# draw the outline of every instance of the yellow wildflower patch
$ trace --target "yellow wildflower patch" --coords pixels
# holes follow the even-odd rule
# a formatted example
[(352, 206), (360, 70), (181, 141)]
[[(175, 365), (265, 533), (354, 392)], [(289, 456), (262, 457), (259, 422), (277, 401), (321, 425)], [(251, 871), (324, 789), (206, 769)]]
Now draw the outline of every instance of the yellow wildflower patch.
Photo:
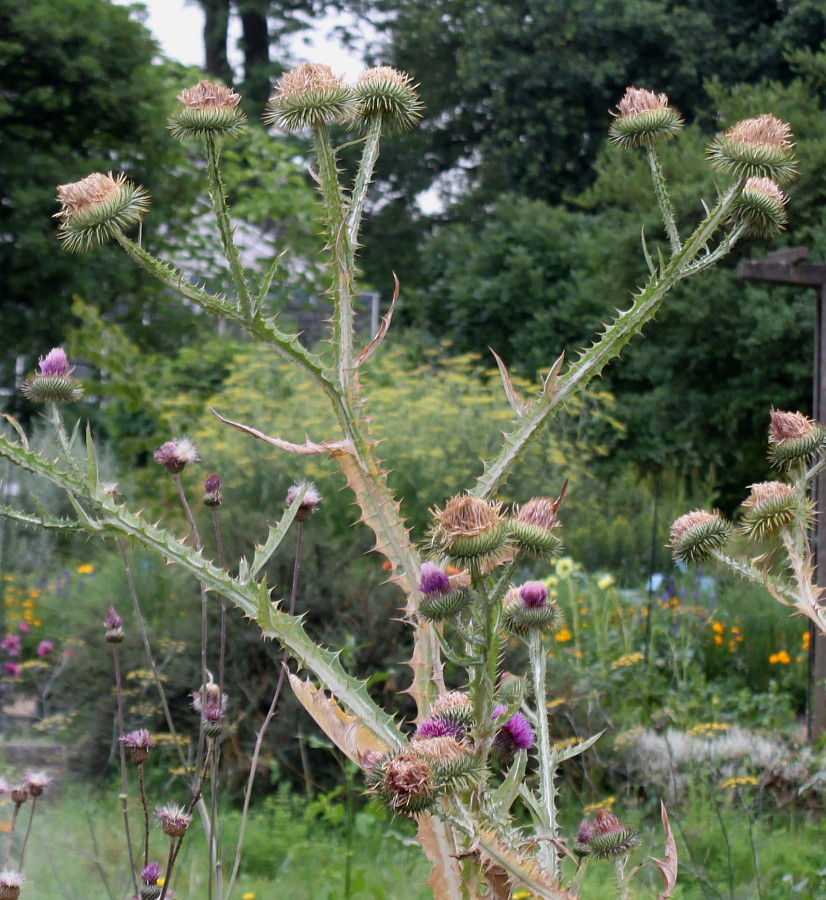
[(787, 651), (782, 650), (769, 656), (769, 664), (780, 664), (787, 665), (791, 662), (791, 658)]
[(92, 574), (95, 570), (94, 565), (90, 563), (82, 564), (77, 566), (75, 571), (79, 574)]
[(554, 636), (556, 642), (566, 642), (571, 640), (573, 636), (569, 629), (562, 627)]
[(702, 723), (694, 726), (687, 731), (688, 736), (710, 738), (715, 736), (730, 729), (729, 723), (719, 723), (711, 722), (709, 723)]
[(620, 668), (632, 666), (638, 663), (644, 659), (644, 654), (641, 652), (634, 652), (636, 653), (627, 654), (620, 657), (613, 662), (610, 667), (611, 670), (616, 670)]
[(757, 784), (758, 782), (757, 778), (750, 776), (743, 776), (741, 777), (734, 777), (726, 779), (721, 785), (721, 788), (726, 789), (730, 789), (743, 786), (752, 786)]

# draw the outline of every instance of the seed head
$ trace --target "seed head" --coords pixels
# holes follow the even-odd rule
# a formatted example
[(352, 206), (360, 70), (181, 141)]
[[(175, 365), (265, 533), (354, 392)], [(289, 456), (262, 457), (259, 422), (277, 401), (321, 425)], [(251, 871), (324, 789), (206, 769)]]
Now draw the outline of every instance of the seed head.
[(155, 815), (163, 833), (171, 837), (180, 837), (184, 835), (192, 821), (192, 815), (186, 812), (184, 807), (176, 803), (157, 807), (155, 811)]
[(768, 178), (780, 184), (788, 183), (797, 176), (797, 167), (789, 125), (770, 114), (765, 114), (754, 118), (741, 121), (713, 141), (708, 150), (709, 161), (713, 168), (738, 176)]
[(458, 495), (448, 500), (443, 510), (432, 510), (436, 523), (433, 532), (433, 544), (451, 556), (458, 560), (492, 555), (502, 547), (505, 537), (500, 503), (490, 502), (468, 495)]
[(192, 441), (187, 438), (177, 438), (166, 442), (154, 452), (154, 458), (158, 463), (163, 465), (168, 473), (175, 474), (182, 472), (187, 464), (200, 461), (197, 451)]
[(826, 449), (826, 429), (800, 412), (786, 412), (772, 409), (769, 433), (769, 459), (774, 466), (781, 469), (787, 469), (795, 463), (804, 462), (814, 455)]
[(302, 522), (310, 518), (316, 511), (323, 499), (315, 487), (313, 483), (302, 481), (291, 486), (288, 490), (285, 499), (285, 505), (290, 506), (303, 491), (303, 497), (300, 502), (298, 510), (295, 517), (297, 521)]
[(28, 789), (30, 797), (40, 797), (47, 786), (52, 782), (53, 778), (43, 771), (29, 772), (24, 774), (23, 779), (24, 783)]
[(433, 801), (435, 793), (431, 769), (427, 762), (411, 755), (401, 754), (389, 760), (384, 767), (383, 780), (383, 792), (391, 809), (412, 815), (426, 809)]
[(800, 506), (792, 486), (784, 482), (773, 481), (753, 484), (749, 488), (750, 492), (748, 497), (742, 504), (744, 511), (742, 526), (745, 533), (751, 536), (762, 537), (792, 523), (798, 511), (808, 518), (811, 514), (811, 506), (804, 503)]
[(21, 873), (10, 869), (5, 869), (0, 872), (0, 900), (18, 900), (20, 893), (20, 888), (25, 880)]

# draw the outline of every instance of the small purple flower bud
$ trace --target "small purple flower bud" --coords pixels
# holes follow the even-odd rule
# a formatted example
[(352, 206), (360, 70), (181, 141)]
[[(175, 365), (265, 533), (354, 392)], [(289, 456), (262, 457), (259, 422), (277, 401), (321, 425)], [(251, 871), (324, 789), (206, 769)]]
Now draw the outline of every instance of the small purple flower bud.
[(587, 819), (581, 821), (576, 833), (576, 840), (580, 843), (587, 844), (594, 833), (594, 823)]
[(154, 453), (154, 459), (165, 467), (166, 471), (171, 474), (179, 474), (188, 463), (199, 462), (200, 458), (192, 441), (187, 438), (176, 438), (162, 444)]
[(285, 504), (289, 507), (303, 490), (304, 494), (295, 517), (297, 521), (302, 522), (307, 520), (316, 511), (322, 500), (322, 498), (313, 484), (309, 482), (302, 481), (291, 486), (288, 490), (285, 499)]
[(204, 482), (204, 491), (203, 502), (206, 507), (216, 507), (222, 505), (222, 495), (221, 493), (222, 485), (220, 477), (216, 474), (211, 474)]
[(108, 643), (116, 644), (124, 641), (123, 620), (111, 605), (103, 622), (103, 624), (106, 630), (105, 639)]
[(145, 866), (141, 872), (141, 878), (145, 885), (149, 885), (154, 886), (161, 875), (162, 870), (160, 865), (158, 862), (152, 861)]
[(65, 376), (70, 374), (70, 370), (67, 355), (62, 348), (53, 348), (46, 356), (39, 359), (39, 374), (47, 376)]
[(430, 561), (423, 563), (420, 572), (420, 581), (419, 588), (422, 594), (428, 595), (430, 594), (447, 592), (450, 588), (450, 584), (449, 579), (445, 572)]
[(36, 651), (37, 656), (42, 659), (48, 656), (54, 648), (54, 643), (49, 640), (41, 640)]
[(537, 581), (530, 581), (523, 584), (519, 590), (519, 596), (523, 607), (530, 608), (542, 607), (546, 602), (548, 598), (548, 590), (544, 583)]

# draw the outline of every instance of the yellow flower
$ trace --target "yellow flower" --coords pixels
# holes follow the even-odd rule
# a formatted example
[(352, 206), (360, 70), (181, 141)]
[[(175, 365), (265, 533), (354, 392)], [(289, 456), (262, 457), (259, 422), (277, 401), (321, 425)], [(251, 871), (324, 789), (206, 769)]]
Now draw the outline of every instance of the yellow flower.
[(76, 567), (76, 572), (79, 574), (92, 574), (94, 571), (94, 565), (88, 563), (86, 564), (82, 564)]
[(562, 627), (555, 635), (555, 640), (558, 642), (566, 642), (572, 640), (572, 634), (566, 627)]
[(594, 812), (600, 809), (611, 809), (616, 802), (616, 796), (609, 796), (595, 803), (590, 804), (583, 807), (583, 813)]
[(567, 557), (562, 557), (555, 563), (555, 572), (558, 577), (564, 579), (569, 577), (576, 569), (576, 565), (572, 557), (566, 556)]
[(726, 723), (712, 723), (702, 723), (692, 727), (686, 732), (690, 736), (694, 736), (708, 738), (713, 737), (716, 733), (728, 730), (731, 726)]
[(597, 582), (597, 587), (601, 590), (606, 590), (614, 584), (614, 578), (609, 574), (605, 574), (600, 577)]
[(256, 896), (254, 892), (245, 892), (247, 893), (243, 894), (241, 900), (255, 900), (255, 896)]
[(156, 885), (162, 887), (165, 883), (165, 879), (162, 875), (156, 879)]
[(726, 630), (723, 624), (719, 622), (714, 622), (712, 625), (712, 630), (719, 635), (721, 634)]
[(512, 894), (512, 900), (530, 900), (533, 896), (531, 893), (524, 889), (520, 889)]
[(769, 660), (770, 664), (775, 664), (779, 663), (785, 665), (789, 664), (791, 661), (791, 656), (784, 650), (782, 650), (777, 653), (770, 655)]
[(755, 785), (759, 782), (756, 777), (750, 776), (745, 776), (741, 777), (734, 777), (727, 779), (721, 784), (721, 788), (726, 789), (734, 788), (742, 786)]
[(641, 652), (635, 652), (635, 653), (623, 655), (614, 661), (611, 665), (611, 670), (616, 670), (623, 667), (632, 666), (644, 659), (644, 654)]
[(552, 709), (565, 704), (566, 703), (566, 699), (562, 697), (550, 700), (546, 704), (546, 709)]
[(808, 630), (803, 633), (802, 638), (802, 648), (804, 651), (808, 651), (810, 647), (810, 633)]

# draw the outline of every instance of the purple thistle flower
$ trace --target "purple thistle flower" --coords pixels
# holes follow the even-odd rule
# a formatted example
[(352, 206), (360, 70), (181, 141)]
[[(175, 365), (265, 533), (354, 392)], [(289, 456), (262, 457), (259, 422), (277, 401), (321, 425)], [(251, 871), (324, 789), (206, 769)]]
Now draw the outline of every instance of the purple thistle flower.
[(161, 876), (161, 867), (158, 862), (152, 861), (145, 866), (141, 872), (141, 879), (145, 885), (155, 886), (159, 877)]
[(421, 738), (430, 738), (447, 736), (452, 737), (458, 737), (464, 732), (460, 724), (452, 720), (439, 718), (424, 719), (417, 728), (415, 736)]
[(113, 606), (110, 606), (106, 616), (102, 623), (107, 630), (114, 630), (122, 628), (123, 624), (123, 620), (117, 613)]
[[(511, 718), (501, 726), (494, 740), (503, 750), (511, 752), (515, 750), (529, 750), (534, 746), (535, 740), (533, 728), (521, 712), (515, 712)], [(497, 705), (492, 712), (494, 721), (507, 712), (507, 707), (503, 705)]]
[(433, 563), (428, 561), (423, 564), (420, 571), (420, 581), (419, 588), (422, 594), (428, 595), (435, 593), (443, 593), (449, 590), (450, 586), (449, 579), (446, 573)]
[(7, 652), (10, 657), (19, 657), (22, 649), (22, 642), (19, 635), (7, 635), (0, 643), (0, 647)]
[(204, 491), (203, 502), (206, 507), (216, 507), (222, 505), (222, 493), (221, 495), (222, 483), (218, 474), (211, 474), (204, 482)]
[(70, 374), (70, 370), (67, 355), (62, 348), (53, 348), (46, 356), (39, 359), (39, 370), (38, 374), (42, 376), (66, 376)]
[(28, 789), (30, 796), (35, 797), (40, 796), (48, 785), (54, 779), (43, 771), (25, 773), (23, 777), (24, 786)]
[(300, 522), (306, 521), (317, 509), (323, 499), (313, 484), (310, 482), (301, 481), (291, 486), (288, 490), (285, 499), (285, 505), (290, 506), (296, 499), (303, 490), (304, 494), (296, 514), (296, 520)]
[(148, 759), (150, 750), (154, 745), (150, 732), (146, 729), (140, 729), (127, 733), (121, 740), (125, 748), (129, 751), (130, 759), (137, 764), (142, 764)]
[(519, 595), (522, 606), (526, 608), (535, 608), (544, 606), (548, 598), (548, 590), (544, 583), (537, 581), (528, 581), (521, 586), (519, 590)]
[(19, 677), (20, 675), (21, 669), (19, 665), (15, 663), (7, 661), (4, 665), (5, 672), (9, 674), (13, 677)]
[(54, 643), (49, 640), (42, 640), (37, 647), (36, 653), (39, 658), (46, 658), (54, 648)]
[(166, 471), (171, 474), (179, 474), (188, 463), (199, 462), (200, 458), (192, 441), (187, 438), (176, 438), (162, 444), (154, 453), (154, 459), (165, 467)]

